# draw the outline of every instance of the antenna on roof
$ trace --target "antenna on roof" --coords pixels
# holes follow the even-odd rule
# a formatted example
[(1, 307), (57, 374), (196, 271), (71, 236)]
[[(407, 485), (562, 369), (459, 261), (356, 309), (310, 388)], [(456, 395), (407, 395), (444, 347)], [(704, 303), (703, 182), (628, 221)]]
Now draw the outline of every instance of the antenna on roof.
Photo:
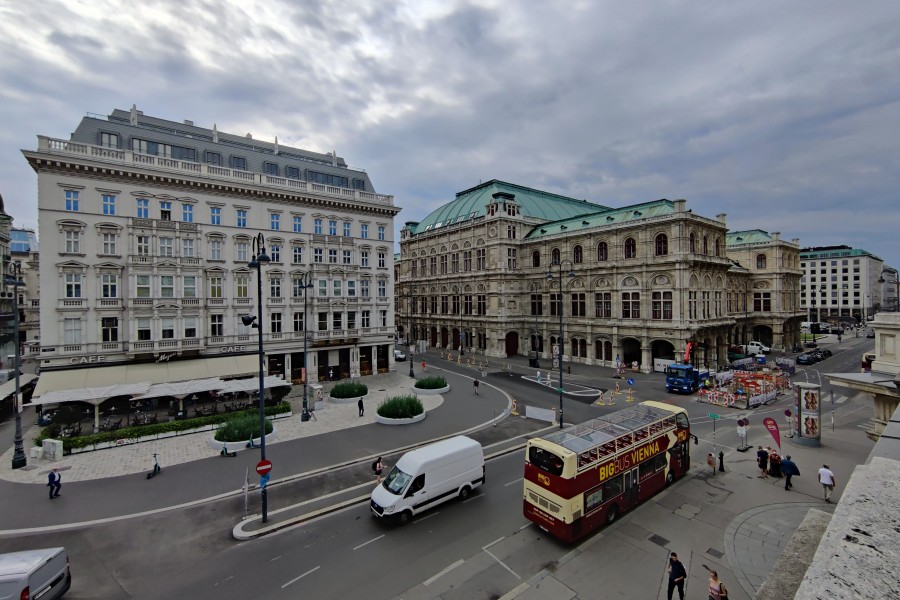
[(212, 140), (215, 144), (219, 142), (218, 135), (217, 127), (215, 123), (214, 122)]
[(138, 122), (138, 112), (136, 108), (136, 104), (133, 104), (132, 108), (131, 108), (129, 120), (131, 125), (137, 126)]
[(333, 149), (332, 152), (332, 166), (337, 166), (337, 162), (336, 149)]
[(279, 154), (279, 147), (278, 140), (277, 136), (275, 136), (274, 149), (274, 154), (277, 155)]

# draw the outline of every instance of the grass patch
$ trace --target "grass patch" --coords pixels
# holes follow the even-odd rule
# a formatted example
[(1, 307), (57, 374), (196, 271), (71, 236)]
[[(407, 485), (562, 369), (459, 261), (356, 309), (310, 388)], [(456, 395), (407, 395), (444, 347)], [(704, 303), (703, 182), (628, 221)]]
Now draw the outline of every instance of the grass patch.
[(415, 388), (424, 389), (441, 389), (447, 387), (447, 383), (444, 377), (440, 376), (430, 376), (418, 379), (414, 385)]
[(410, 395), (405, 396), (389, 397), (379, 405), (376, 411), (378, 415), (385, 418), (398, 419), (406, 419), (415, 417), (424, 413), (424, 408), (421, 402), (416, 396)]
[(368, 389), (365, 384), (349, 382), (335, 384), (329, 393), (332, 398), (342, 399), (362, 397), (367, 395)]

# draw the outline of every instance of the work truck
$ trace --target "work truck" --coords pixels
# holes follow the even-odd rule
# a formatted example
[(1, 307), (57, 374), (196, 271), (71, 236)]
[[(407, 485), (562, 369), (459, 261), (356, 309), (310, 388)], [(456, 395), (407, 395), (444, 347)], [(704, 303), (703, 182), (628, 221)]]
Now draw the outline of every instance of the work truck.
[(666, 371), (666, 390), (670, 393), (676, 392), (681, 393), (692, 393), (698, 390), (703, 382), (709, 378), (710, 374), (708, 369), (699, 369), (690, 364), (681, 364), (675, 363), (667, 366)]

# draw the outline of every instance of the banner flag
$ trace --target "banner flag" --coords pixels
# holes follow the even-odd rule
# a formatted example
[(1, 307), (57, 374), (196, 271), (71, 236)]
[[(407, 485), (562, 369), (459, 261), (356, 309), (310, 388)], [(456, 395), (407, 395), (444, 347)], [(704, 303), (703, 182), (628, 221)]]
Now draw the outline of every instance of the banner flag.
[(768, 417), (763, 420), (763, 424), (770, 433), (774, 439), (776, 444), (780, 450), (781, 449), (780, 440), (780, 432), (777, 423), (774, 418)]

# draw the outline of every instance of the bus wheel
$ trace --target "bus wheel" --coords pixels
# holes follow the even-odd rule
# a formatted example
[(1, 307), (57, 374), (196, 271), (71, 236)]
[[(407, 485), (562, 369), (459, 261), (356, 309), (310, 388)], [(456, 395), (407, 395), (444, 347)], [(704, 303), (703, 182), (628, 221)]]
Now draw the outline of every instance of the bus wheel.
[(407, 523), (411, 520), (413, 515), (410, 511), (407, 510), (400, 513), (398, 519), (399, 517), (399, 521), (402, 525)]
[(668, 486), (672, 484), (675, 480), (674, 474), (670, 471), (666, 477), (666, 486)]
[(616, 520), (618, 511), (617, 505), (613, 504), (610, 508), (607, 514), (606, 519), (607, 524), (612, 524)]
[(463, 486), (459, 493), (459, 497), (464, 500), (468, 498), (470, 494), (471, 490), (468, 486)]

